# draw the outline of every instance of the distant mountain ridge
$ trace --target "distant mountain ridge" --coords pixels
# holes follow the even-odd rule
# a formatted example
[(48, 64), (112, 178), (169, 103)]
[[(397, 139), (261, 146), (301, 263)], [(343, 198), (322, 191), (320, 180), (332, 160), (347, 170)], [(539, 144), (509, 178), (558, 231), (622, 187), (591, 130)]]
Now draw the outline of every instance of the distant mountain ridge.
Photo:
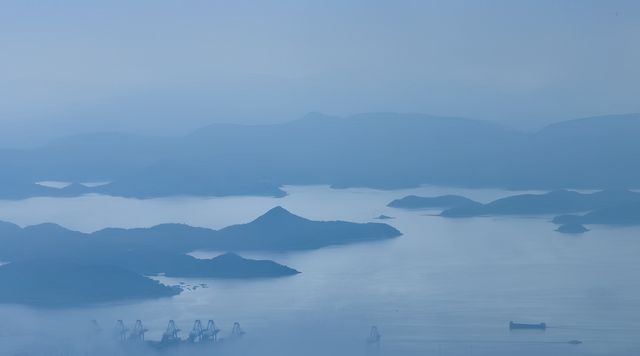
[[(524, 133), (488, 122), (458, 118), (446, 118), (415, 114), (373, 113), (343, 118), (329, 117), (316, 113), (300, 120), (279, 124), (249, 126), (226, 124), (210, 125), (184, 137), (158, 138), (119, 134), (82, 135), (60, 140), (41, 148), (30, 150), (0, 150), (0, 166), (5, 173), (0, 179), (0, 198), (19, 199), (34, 196), (73, 196), (90, 192), (138, 198), (148, 198), (177, 195), (221, 196), (228, 195), (256, 195), (283, 196), (281, 185), (328, 184), (337, 187), (403, 188), (426, 184), (472, 187), (490, 187), (519, 189), (604, 188), (632, 188), (640, 186), (640, 168), (636, 163), (640, 154), (640, 114), (587, 118), (552, 124), (535, 133)], [(85, 189), (61, 189), (37, 187), (32, 183), (45, 180), (77, 182), (90, 181), (110, 181), (107, 185)]]

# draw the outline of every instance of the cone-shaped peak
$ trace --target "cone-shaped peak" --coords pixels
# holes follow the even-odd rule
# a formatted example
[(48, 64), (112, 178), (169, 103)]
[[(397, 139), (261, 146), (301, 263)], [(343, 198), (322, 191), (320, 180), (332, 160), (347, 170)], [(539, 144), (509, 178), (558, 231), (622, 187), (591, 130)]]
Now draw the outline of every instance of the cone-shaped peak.
[(285, 223), (295, 221), (300, 221), (307, 220), (294, 214), (293, 214), (287, 210), (280, 206), (278, 206), (271, 209), (261, 216), (254, 220), (254, 223), (266, 223), (264, 222), (273, 223)]

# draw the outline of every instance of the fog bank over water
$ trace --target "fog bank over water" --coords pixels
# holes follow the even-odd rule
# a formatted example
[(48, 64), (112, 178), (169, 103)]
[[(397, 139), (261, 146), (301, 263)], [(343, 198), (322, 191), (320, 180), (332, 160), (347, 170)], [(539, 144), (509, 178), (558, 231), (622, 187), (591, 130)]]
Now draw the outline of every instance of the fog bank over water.
[(188, 132), (212, 122), (255, 123), (293, 121), (313, 110), (341, 116), (374, 111), (413, 112), (494, 120), (518, 127), (538, 128), (550, 122), (597, 115), (640, 112), (636, 96), (640, 75), (636, 65), (640, 57), (637, 42), (639, 7), (636, 1), (498, 1), (487, 3), (468, 1), (396, 1), (392, 3), (364, 1), (196, 1), (186, 5), (165, 1), (112, 1), (102, 4), (68, 0), (51, 3), (36, 3), (10, 0), (0, 4), (0, 43), (4, 49), (0, 64), (3, 80), (0, 85), (0, 137), (6, 145), (32, 145), (63, 135), (97, 131), (127, 131), (162, 135)]

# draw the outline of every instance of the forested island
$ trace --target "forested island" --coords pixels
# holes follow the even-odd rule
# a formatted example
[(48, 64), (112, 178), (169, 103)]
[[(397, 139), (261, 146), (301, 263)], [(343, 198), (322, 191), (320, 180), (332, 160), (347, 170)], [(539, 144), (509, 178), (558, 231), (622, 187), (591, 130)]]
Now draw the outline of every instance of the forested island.
[[(115, 293), (122, 282), (124, 286), (138, 281), (143, 288), (139, 294), (114, 296), (112, 298), (145, 297), (144, 291), (149, 291), (149, 296), (160, 295), (169, 290), (146, 281), (144, 276), (163, 275), (170, 277), (178, 277), (239, 279), (284, 277), (299, 274), (298, 270), (267, 260), (256, 260), (246, 259), (234, 253), (226, 253), (210, 259), (197, 259), (187, 253), (196, 250), (234, 251), (252, 250), (275, 251), (315, 249), (338, 244), (347, 244), (399, 237), (400, 232), (387, 224), (375, 223), (362, 224), (340, 221), (312, 221), (293, 214), (281, 207), (276, 207), (249, 223), (230, 226), (219, 231), (180, 224), (165, 224), (147, 228), (124, 229), (110, 228), (91, 233), (83, 233), (66, 229), (56, 224), (41, 224), (22, 228), (14, 224), (0, 221), (0, 261), (10, 262), (5, 268), (4, 282), (9, 283), (24, 271), (25, 278), (46, 269), (50, 263), (50, 271), (60, 270), (61, 274), (47, 271), (46, 277), (61, 281), (60, 288), (66, 289), (79, 299), (86, 298), (87, 302), (92, 302), (94, 297), (89, 291), (86, 295), (71, 288), (75, 279), (80, 283), (92, 273), (97, 273), (95, 281), (111, 281)], [(19, 291), (36, 290), (41, 287), (56, 300), (55, 284), (43, 284), (39, 287), (39, 278), (33, 277), (30, 282), (8, 294), (5, 300), (18, 299)], [(74, 266), (74, 273), (61, 273), (70, 270)], [(111, 294), (106, 293), (105, 298), (109, 299)], [(103, 287), (98, 285), (96, 291)]]
[(588, 231), (583, 225), (591, 224), (612, 225), (640, 225), (640, 193), (631, 190), (619, 189), (610, 189), (589, 193), (585, 193), (569, 190), (556, 190), (545, 193), (535, 194), (519, 194), (497, 199), (488, 203), (484, 204), (459, 196), (422, 197), (410, 196), (392, 201), (389, 206), (408, 209), (441, 208), (440, 217), (457, 218), (487, 216), (513, 216), (558, 215), (552, 218), (552, 222), (561, 225), (557, 231), (579, 233)]

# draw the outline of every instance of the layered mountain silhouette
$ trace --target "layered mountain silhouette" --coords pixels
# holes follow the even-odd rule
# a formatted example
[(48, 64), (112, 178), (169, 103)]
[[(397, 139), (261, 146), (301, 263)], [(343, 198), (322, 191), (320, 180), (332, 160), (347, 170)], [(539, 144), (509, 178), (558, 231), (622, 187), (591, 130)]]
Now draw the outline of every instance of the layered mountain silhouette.
[(275, 207), (251, 222), (216, 230), (179, 224), (164, 224), (148, 228), (123, 229), (110, 228), (91, 233), (83, 233), (66, 229), (58, 225), (48, 223), (24, 227), (0, 221), (0, 261), (11, 262), (0, 268), (0, 282), (3, 286), (0, 296), (0, 302), (53, 305), (94, 303), (115, 300), (166, 296), (178, 293), (175, 289), (164, 286), (143, 276), (156, 275), (178, 277), (242, 279), (283, 277), (298, 274), (297, 270), (272, 261), (246, 259), (234, 253), (225, 253), (211, 259), (196, 259), (187, 253), (199, 249), (223, 251), (260, 250), (278, 251), (322, 248), (326, 246), (392, 238), (400, 235), (399, 231), (388, 225), (379, 223), (355, 223), (340, 221), (312, 221), (293, 214), (281, 207)]
[(640, 150), (640, 115), (618, 115), (574, 120), (551, 125), (536, 133), (524, 133), (483, 121), (412, 114), (377, 113), (338, 118), (315, 114), (296, 121), (281, 124), (248, 126), (224, 124), (211, 125), (184, 137), (158, 138), (121, 134), (82, 135), (59, 140), (41, 148), (28, 150), (0, 150), (0, 165), (4, 173), (0, 179), (0, 198), (17, 199), (33, 196), (77, 195), (86, 193), (85, 188), (62, 189), (37, 187), (34, 182), (52, 180), (73, 182), (108, 181), (113, 183), (87, 190), (98, 193), (143, 198), (177, 195), (221, 196), (226, 195), (258, 195), (283, 196), (282, 185), (327, 184), (337, 187), (403, 188), (426, 184), (523, 189), (597, 188), (636, 188), (640, 181), (640, 169), (636, 163)]
[(240, 278), (275, 277), (297, 274), (296, 270), (270, 262), (246, 260), (233, 255), (210, 259), (198, 259), (186, 254), (197, 249), (223, 251), (262, 250), (277, 251), (321, 248), (326, 246), (392, 238), (400, 235), (399, 231), (388, 225), (379, 223), (362, 224), (339, 221), (312, 221), (295, 215), (277, 206), (255, 220), (246, 224), (231, 226), (217, 231), (180, 224), (164, 224), (149, 228), (121, 229), (110, 228), (87, 234), (66, 229), (56, 224), (41, 224), (22, 228), (10, 223), (0, 223), (0, 261), (17, 261), (34, 259), (53, 258), (121, 266), (144, 275), (162, 274), (183, 277)]

